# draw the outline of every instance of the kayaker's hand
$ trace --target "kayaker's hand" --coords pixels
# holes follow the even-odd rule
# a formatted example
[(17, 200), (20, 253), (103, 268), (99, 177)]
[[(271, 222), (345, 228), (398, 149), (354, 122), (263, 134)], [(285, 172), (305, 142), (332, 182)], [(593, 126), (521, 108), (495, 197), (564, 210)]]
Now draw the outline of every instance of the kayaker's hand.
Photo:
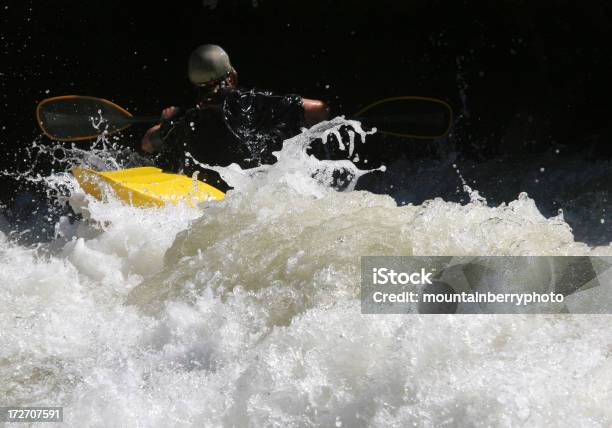
[(156, 151), (153, 144), (152, 143), (151, 139), (155, 133), (159, 132), (160, 126), (159, 124), (158, 124), (149, 129), (145, 134), (142, 140), (141, 144), (141, 148), (144, 152), (148, 153), (152, 153)]
[(307, 99), (303, 98), (302, 101), (304, 109), (304, 115), (305, 121), (307, 126), (311, 126), (325, 120), (329, 120), (329, 108), (325, 102), (319, 100)]
[[(143, 137), (141, 144), (141, 150), (147, 153), (152, 153), (156, 152), (160, 150), (160, 146), (161, 140), (159, 139), (159, 135), (161, 124), (157, 124), (148, 130)], [(177, 115), (180, 111), (179, 107), (172, 106), (164, 109), (161, 114), (161, 120), (165, 121), (169, 120)]]
[(162, 120), (168, 120), (175, 116), (179, 113), (180, 109), (178, 107), (172, 106), (168, 107), (163, 110), (161, 116)]

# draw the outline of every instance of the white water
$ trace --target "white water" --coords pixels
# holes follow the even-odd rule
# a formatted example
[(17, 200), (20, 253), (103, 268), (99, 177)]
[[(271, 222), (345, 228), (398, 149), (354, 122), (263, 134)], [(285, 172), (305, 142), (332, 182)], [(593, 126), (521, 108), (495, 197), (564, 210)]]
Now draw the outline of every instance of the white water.
[[(592, 248), (576, 241), (562, 217), (545, 219), (525, 194), (506, 206), (489, 208), (473, 193), (473, 201), (465, 206), (436, 199), (417, 206), (398, 207), (390, 197), (363, 192), (336, 192), (322, 185), (330, 174), (311, 175), (318, 162), (285, 145), (280, 162), (251, 175), (232, 169), (242, 184), (221, 203), (209, 203), (201, 210), (178, 206), (147, 210), (128, 207), (114, 201), (103, 203), (87, 198), (76, 187), (70, 199), (92, 222), (72, 227), (63, 221), (56, 229), (70, 241), (49, 253), (0, 240), (0, 405), (64, 405), (64, 420), (71, 426), (506, 426), (611, 426), (612, 417), (612, 316), (403, 316), (361, 315), (359, 301), (359, 256), (364, 255), (434, 255), (587, 254), (612, 255), (612, 246)], [(297, 136), (292, 147), (302, 146), (304, 136)]]

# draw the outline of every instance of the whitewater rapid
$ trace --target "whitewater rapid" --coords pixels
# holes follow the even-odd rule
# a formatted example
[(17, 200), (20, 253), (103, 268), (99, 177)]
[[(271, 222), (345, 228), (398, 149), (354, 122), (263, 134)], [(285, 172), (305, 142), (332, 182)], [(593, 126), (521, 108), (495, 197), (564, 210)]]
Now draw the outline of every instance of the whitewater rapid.
[[(0, 405), (64, 406), (64, 420), (71, 426), (377, 426), (587, 426), (600, 427), (612, 425), (612, 317), (567, 315), (361, 315), (359, 297), (360, 255), (612, 255), (612, 245), (595, 247), (576, 241), (563, 216), (545, 218), (525, 193), (509, 203), (490, 208), (474, 191), (466, 205), (435, 198), (419, 205), (399, 206), (391, 197), (363, 191), (338, 192), (326, 186), (334, 163), (319, 164), (300, 150), (284, 148), (277, 165), (250, 173), (231, 168), (224, 172), (240, 184), (221, 202), (209, 202), (196, 209), (181, 205), (155, 209), (132, 208), (112, 199), (102, 203), (84, 194), (69, 175), (59, 174), (54, 177), (72, 189), (69, 201), (86, 219), (73, 225), (64, 219), (55, 225), (57, 238), (55, 246), (22, 247), (0, 234)], [(303, 147), (306, 135), (293, 138), (294, 147)], [(337, 166), (360, 175), (346, 163)]]

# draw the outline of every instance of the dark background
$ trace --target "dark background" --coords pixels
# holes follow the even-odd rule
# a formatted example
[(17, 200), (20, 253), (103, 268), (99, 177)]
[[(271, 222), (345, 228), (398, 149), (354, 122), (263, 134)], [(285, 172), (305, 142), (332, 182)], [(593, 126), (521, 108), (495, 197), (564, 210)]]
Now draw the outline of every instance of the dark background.
[[(110, 99), (136, 114), (156, 114), (166, 105), (187, 105), (194, 99), (186, 74), (186, 59), (193, 48), (203, 43), (221, 44), (230, 54), (241, 85), (324, 99), (331, 103), (334, 114), (351, 114), (365, 104), (387, 96), (418, 95), (438, 97), (452, 104), (458, 121), (449, 141), (429, 143), (413, 142), (403, 145), (451, 144), (460, 156), (480, 161), (513, 153), (544, 152), (562, 147), (563, 153), (599, 159), (610, 158), (610, 81), (612, 66), (610, 43), (611, 9), (607, 2), (497, 0), (493, 1), (332, 1), (207, 0), (157, 3), (108, 1), (4, 2), (0, 10), (2, 62), (1, 75), (2, 110), (0, 132), (1, 168), (10, 172), (27, 169), (32, 160), (26, 148), (40, 135), (34, 120), (35, 105), (45, 97), (67, 94), (93, 95)], [(2, 201), (10, 206), (18, 181), (2, 176)], [(130, 141), (137, 142), (142, 129), (135, 128)], [(47, 166), (37, 165), (43, 175)]]

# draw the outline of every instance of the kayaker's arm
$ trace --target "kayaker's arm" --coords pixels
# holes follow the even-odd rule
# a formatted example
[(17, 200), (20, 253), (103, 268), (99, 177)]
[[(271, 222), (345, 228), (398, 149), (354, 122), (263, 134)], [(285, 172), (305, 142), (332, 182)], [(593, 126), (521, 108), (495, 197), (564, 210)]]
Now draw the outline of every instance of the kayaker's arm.
[(311, 126), (322, 121), (329, 119), (329, 108), (326, 103), (320, 100), (316, 100), (303, 98), (304, 114), (304, 118), (307, 125)]
[[(149, 129), (144, 135), (141, 143), (141, 147), (144, 152), (151, 153), (159, 151), (163, 142), (161, 138), (160, 131), (161, 124), (157, 124)], [(177, 115), (179, 111), (178, 107), (173, 106), (166, 108), (162, 111), (161, 118), (163, 120), (168, 120)]]

